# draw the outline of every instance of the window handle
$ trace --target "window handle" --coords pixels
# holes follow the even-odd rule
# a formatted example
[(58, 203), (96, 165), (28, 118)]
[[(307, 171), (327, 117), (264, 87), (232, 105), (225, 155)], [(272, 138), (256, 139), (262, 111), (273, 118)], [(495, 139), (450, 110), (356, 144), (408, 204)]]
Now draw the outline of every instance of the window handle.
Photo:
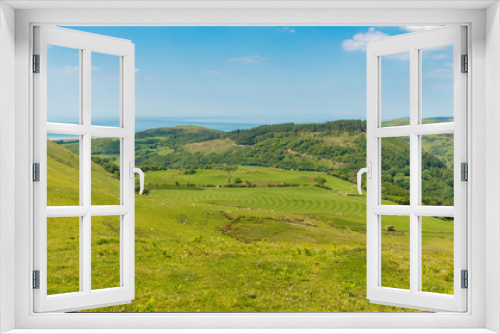
[(362, 175), (363, 173), (367, 173), (367, 178), (371, 178), (371, 162), (367, 162), (367, 167), (360, 169), (357, 173), (357, 187), (359, 194), (362, 194), (362, 190), (361, 186), (362, 180)]
[(144, 186), (144, 178), (145, 176), (143, 171), (139, 168), (135, 168), (134, 166), (134, 162), (130, 162), (129, 167), (130, 165), (130, 178), (134, 179), (136, 173), (139, 174), (140, 180), (140, 189), (139, 194), (141, 195), (143, 194)]

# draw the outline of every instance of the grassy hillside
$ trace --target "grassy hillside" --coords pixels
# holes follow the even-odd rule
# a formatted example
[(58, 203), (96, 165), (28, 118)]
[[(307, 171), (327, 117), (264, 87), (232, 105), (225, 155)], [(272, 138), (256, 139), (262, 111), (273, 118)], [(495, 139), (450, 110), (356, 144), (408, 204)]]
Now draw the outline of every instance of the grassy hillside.
[[(79, 231), (80, 221), (78, 217), (64, 217), (62, 218), (49, 218), (47, 222), (48, 266), (47, 270), (48, 286), (48, 294), (79, 291)], [(97, 289), (119, 285), (119, 217), (92, 217), (92, 288)], [(79, 205), (79, 157), (75, 153), (51, 141), (47, 140), (47, 206), (65, 206)], [(120, 188), (119, 179), (96, 164), (92, 163), (91, 169), (92, 177), (92, 205), (119, 204), (119, 192)]]
[[(230, 186), (237, 187), (280, 187), (284, 186), (288, 187), (311, 186), (318, 185), (317, 177), (319, 176), (325, 179), (324, 187), (329, 188), (337, 193), (350, 194), (355, 194), (357, 191), (355, 185), (351, 183), (329, 175), (319, 172), (288, 171), (282, 169), (251, 166), (238, 166), (236, 169), (229, 172), (219, 169), (178, 170), (176, 169), (156, 171), (152, 170), (148, 172), (148, 177), (146, 181), (146, 186), (150, 189), (178, 187), (180, 186), (207, 187), (226, 187)], [(232, 183), (228, 184), (229, 178), (231, 178)]]
[[(188, 126), (154, 129), (136, 133), (136, 164), (145, 170), (186, 169), (224, 169), (228, 166), (235, 166), (239, 165), (269, 167), (293, 171), (320, 171), (350, 182), (356, 182), (356, 172), (366, 166), (366, 122), (358, 120), (343, 120), (318, 124), (282, 124), (256, 127), (251, 129), (228, 132), (217, 131), (202, 127)], [(453, 205), (453, 135), (422, 136), (423, 155), (422, 160), (424, 178), (422, 202), (427, 205)], [(409, 139), (404, 137), (384, 139), (383, 150), (383, 179), (383, 197), (400, 204), (409, 204)], [(119, 144), (118, 140), (107, 138), (93, 140), (93, 153), (111, 163), (118, 154)], [(77, 149), (76, 144), (63, 144), (73, 150)], [(401, 119), (387, 124), (393, 126), (398, 125)]]
[[(356, 194), (354, 184), (322, 172), (293, 171), (266, 167), (238, 166), (236, 170), (202, 169), (177, 169), (146, 172), (146, 181), (151, 194), (136, 197), (136, 299), (130, 304), (91, 310), (97, 312), (343, 312), (349, 311), (366, 312), (407, 311), (403, 309), (373, 304), (366, 300), (366, 216), (365, 197)], [(49, 221), (48, 243), (49, 247), (48, 282), (50, 294), (78, 291), (78, 218), (54, 218)], [(451, 221), (428, 217), (423, 223), (424, 290), (451, 293), (453, 286), (453, 225)], [(119, 281), (119, 240), (118, 217), (93, 217), (92, 222), (92, 287), (96, 289), (116, 286)], [(383, 283), (392, 286), (404, 286), (408, 281), (409, 273), (408, 242), (409, 228), (403, 217), (384, 217), (382, 222), (383, 236)], [(49, 141), (48, 165), (50, 184), (48, 189), (49, 205), (66, 205), (78, 198), (78, 157), (68, 149)], [(93, 204), (115, 203), (120, 183), (113, 169), (101, 162), (92, 164)], [(96, 148), (112, 144), (94, 138)], [(232, 185), (247, 185), (243, 188), (228, 186), (229, 172)], [(325, 183), (319, 188), (318, 177), (325, 177)], [(109, 156), (107, 147), (102, 154)]]

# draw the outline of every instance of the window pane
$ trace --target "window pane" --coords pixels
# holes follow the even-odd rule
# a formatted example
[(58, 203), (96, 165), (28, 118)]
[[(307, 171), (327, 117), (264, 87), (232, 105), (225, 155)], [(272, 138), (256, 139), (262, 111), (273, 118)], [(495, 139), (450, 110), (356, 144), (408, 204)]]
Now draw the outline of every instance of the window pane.
[(77, 292), (80, 290), (79, 276), (79, 264), (80, 244), (79, 239), (80, 217), (65, 217), (61, 218), (57, 218), (47, 218), (47, 294), (49, 295), (73, 292)]
[(91, 172), (92, 176), (91, 193), (91, 205), (120, 205), (120, 148), (121, 142), (119, 138), (92, 138), (91, 150), (92, 156), (92, 163)]
[(454, 222), (453, 218), (439, 217), (421, 217), (422, 249), (422, 291), (453, 294), (454, 274)]
[(422, 205), (454, 206), (454, 138), (453, 134), (440, 134), (438, 135), (426, 135), (421, 137), (422, 149)]
[(409, 188), (410, 190), (410, 150), (409, 137), (400, 137), (396, 138), (381, 138), (381, 184), (382, 204), (387, 205), (408, 205), (410, 202)]
[(410, 289), (410, 217), (406, 216), (383, 216), (381, 219), (381, 286), (388, 287), (406, 289)]
[(410, 71), (409, 52), (406, 52), (398, 54), (381, 56), (381, 67), (380, 71), (381, 75), (381, 91), (380, 95), (381, 103), (381, 116), (382, 126), (401, 126), (410, 124), (409, 115), (410, 117)]
[(79, 153), (80, 143), (79, 136), (69, 135), (61, 135), (48, 133), (47, 136), (47, 206), (76, 206), (80, 205), (79, 192), (79, 176), (80, 166)]
[(80, 121), (80, 50), (52, 45), (47, 45), (47, 122), (78, 124)]
[(453, 54), (453, 45), (421, 50), (421, 66), (422, 70), (421, 83), (421, 106), (422, 124), (454, 121), (454, 84), (453, 71), (454, 67)]
[(92, 271), (91, 286), (93, 290), (120, 286), (120, 216), (93, 216), (91, 222), (91, 233), (92, 237), (91, 244), (91, 265)]
[(92, 101), (91, 106), (92, 110), (91, 115), (92, 121), (92, 125), (120, 127), (120, 90), (121, 86), (120, 63), (120, 57), (100, 53), (92, 52), (92, 86), (91, 91)]

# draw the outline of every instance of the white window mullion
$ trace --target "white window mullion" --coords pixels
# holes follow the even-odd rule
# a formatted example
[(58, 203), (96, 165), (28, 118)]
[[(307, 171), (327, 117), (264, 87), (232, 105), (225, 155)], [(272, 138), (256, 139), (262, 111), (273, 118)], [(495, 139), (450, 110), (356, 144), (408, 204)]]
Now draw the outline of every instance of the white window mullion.
[[(120, 286), (125, 286), (126, 280), (125, 276), (126, 272), (125, 268), (126, 264), (126, 257), (125, 253), (127, 248), (126, 245), (126, 235), (125, 231), (127, 220), (124, 215), (120, 215), (120, 220)], [(120, 203), (123, 207), (127, 201), (125, 198), (126, 194), (125, 180), (130, 177), (129, 172), (125, 170), (126, 164), (124, 161), (126, 153), (125, 138), (120, 138), (120, 152), (122, 152), (119, 162), (120, 174)], [(124, 106), (125, 104), (123, 100), (124, 96), (124, 58), (120, 57), (120, 95), (119, 107), (120, 109), (120, 128), (124, 129), (125, 120), (126, 116), (124, 112)]]
[(438, 123), (421, 125), (417, 125), (412, 128), (412, 132), (419, 135), (423, 135), (446, 134), (450, 134), (454, 133), (454, 125), (453, 121), (448, 123)]
[[(454, 143), (455, 147), (454, 166), (455, 181), (454, 182), (454, 206), (455, 210), (454, 229), (454, 274), (455, 278), (454, 287), (455, 295), (460, 298), (466, 301), (468, 290), (461, 288), (461, 283), (459, 278), (462, 270), (468, 269), (467, 256), (467, 205), (460, 205), (467, 202), (467, 182), (461, 181), (461, 163), (468, 163), (467, 146), (467, 109), (467, 75), (461, 73), (461, 63), (457, 60), (454, 64), (454, 74), (456, 78), (454, 89), (454, 93), (455, 115), (461, 115), (462, 117), (455, 116), (454, 126), (455, 128)], [(456, 46), (454, 50), (454, 59), (460, 58), (462, 54), (467, 54), (467, 44), (464, 42), (467, 32), (465, 27), (461, 27), (459, 36), (456, 37)], [(469, 280), (471, 280), (474, 273), (469, 272)], [(469, 61), (469, 72), (471, 72), (471, 61)], [(469, 166), (469, 174), (471, 176), (470, 168), (474, 168)]]
[[(47, 61), (46, 57), (40, 57), (40, 72), (38, 76), (34, 76), (34, 101), (39, 107), (34, 114), (34, 123), (39, 126), (35, 128), (34, 135), (34, 154), (33, 158), (35, 163), (40, 163), (40, 182), (34, 183), (33, 188), (35, 195), (33, 200), (34, 206), (34, 234), (38, 239), (39, 242), (34, 246), (34, 270), (40, 270), (40, 289), (34, 290), (34, 298), (35, 304), (41, 304), (47, 294), (47, 217), (46, 213), (47, 193), (47, 172), (45, 167), (47, 164), (47, 149), (46, 145), (47, 131), (46, 127), (47, 115), (47, 86), (41, 83), (47, 82)], [(34, 51), (37, 54), (47, 54), (47, 45), (43, 36), (38, 30), (35, 30)]]
[(375, 212), (375, 207), (379, 207), (381, 203), (377, 194), (381, 192), (380, 183), (381, 179), (380, 174), (380, 140), (375, 133), (381, 122), (379, 113), (380, 107), (380, 83), (381, 79), (380, 72), (380, 58), (375, 56), (367, 58), (367, 95), (372, 98), (373, 103), (367, 105), (367, 162), (372, 165), (372, 178), (367, 180), (367, 282), (367, 291), (369, 296), (379, 286), (381, 279), (380, 262), (381, 264), (380, 249), (381, 240), (380, 231), (380, 215)]
[(97, 126), (90, 126), (89, 129), (93, 136), (100, 137), (117, 138), (121, 138), (130, 135), (130, 130), (122, 128), (116, 128)]
[[(91, 204), (91, 132), (87, 130), (86, 133), (82, 135), (81, 142), (80, 160), (82, 165), (81, 167), (80, 190), (81, 188), (82, 206), (90, 208)], [(82, 85), (82, 93), (83, 97), (82, 108), (82, 125), (87, 129), (90, 127), (91, 119), (91, 52), (88, 48), (83, 50)]]
[(455, 212), (454, 207), (448, 206), (438, 207), (440, 206), (416, 206), (412, 208), (407, 205), (378, 205), (373, 208), (373, 213), (380, 215), (404, 216), (408, 216), (412, 213), (421, 216), (449, 217), (455, 217)]
[[(415, 262), (413, 274), (412, 279), (414, 288), (412, 292), (423, 290), (422, 289), (422, 216), (418, 215), (417, 209), (422, 207), (422, 134), (427, 132), (424, 130), (428, 128), (433, 128), (432, 126), (423, 128), (422, 124), (422, 51), (415, 48), (415, 74), (417, 78), (414, 83), (417, 84), (413, 92), (417, 101), (413, 101), (415, 110), (411, 119), (413, 123), (413, 136), (415, 139), (415, 147), (411, 148), (414, 160), (411, 163), (414, 168), (413, 172), (416, 173), (416, 180), (413, 182), (416, 187), (414, 193), (412, 215), (415, 227), (411, 230), (416, 236), (411, 240), (416, 240), (416, 254), (414, 254)], [(442, 124), (434, 128), (441, 130), (440, 133), (444, 133)], [(453, 125), (449, 128), (453, 129)]]
[[(420, 176), (421, 172), (420, 167), (420, 137), (413, 130), (419, 123), (419, 88), (420, 84), (419, 73), (419, 64), (418, 49), (413, 48), (409, 50), (410, 56), (410, 126), (411, 130), (410, 137), (410, 206), (412, 210), (420, 201)], [(419, 227), (419, 218), (413, 211), (410, 215), (410, 289), (411, 293), (416, 293), (420, 290), (419, 281), (420, 248)]]
[[(90, 209), (91, 203), (91, 134), (88, 130), (81, 138), (80, 162), (82, 163), (80, 185), (83, 208)], [(82, 255), (81, 265), (83, 269), (83, 273), (80, 277), (83, 282), (83, 292), (90, 294), (91, 290), (91, 216), (89, 209), (82, 219), (82, 225), (83, 232), (81, 237), (82, 241), (80, 247)], [(83, 126), (88, 129), (91, 124), (91, 50), (87, 48), (83, 50), (82, 73), (82, 119), (81, 121)]]
[(49, 122), (51, 123), (47, 123), (47, 132), (50, 133), (64, 134), (71, 135), (83, 135), (89, 132), (89, 128), (80, 124), (69, 124), (53, 123)]
[(399, 127), (380, 127), (373, 130), (373, 134), (378, 137), (380, 138), (389, 137), (406, 137), (410, 135), (411, 130), (410, 126), (401, 126)]
[(124, 137), (130, 135), (130, 130), (121, 128), (117, 128), (98, 126), (83, 125), (71, 124), (51, 123), (47, 123), (47, 128), (46, 126), (47, 133), (52, 133), (72, 135), (84, 135), (90, 131), (94, 136), (103, 137), (109, 137), (113, 138)]
[(122, 56), (121, 61), (121, 71), (122, 79), (120, 104), (121, 102), (121, 124), (123, 129), (127, 131), (127, 135), (122, 138), (122, 158), (120, 162), (121, 178), (121, 203), (126, 208), (128, 213), (121, 216), (121, 239), (120, 243), (121, 251), (121, 285), (126, 289), (130, 299), (135, 299), (135, 218), (135, 178), (133, 172), (130, 168), (135, 167), (135, 112), (134, 108), (135, 102), (135, 82), (132, 77), (135, 73), (135, 60), (134, 47), (132, 44), (132, 52)]
[(82, 224), (81, 232), (80, 237), (81, 242), (80, 247), (81, 260), (80, 263), (80, 274), (81, 286), (83, 287), (82, 291), (90, 295), (91, 289), (91, 230), (91, 214), (87, 214), (81, 218)]
[[(84, 74), (84, 51), (80, 50), (79, 70), (80, 74), (79, 77), (80, 81), (79, 94), (80, 99), (79, 104), (80, 108), (79, 113), (80, 114), (79, 119), (78, 129), (73, 129), (79, 132), (70, 134), (79, 134), (79, 152), (83, 152), (84, 148), (83, 134), (89, 131), (84, 130), (83, 124), (84, 118), (84, 111), (87, 104), (84, 100), (84, 94), (83, 94), (85, 85)], [(81, 292), (87, 290), (85, 277), (84, 279), (85, 267), (85, 261), (83, 260), (86, 255), (82, 246), (86, 241), (84, 237), (86, 234), (85, 226), (86, 226), (85, 212), (82, 212), (79, 216), (79, 291)], [(84, 160), (79, 157), (79, 203), (80, 207), (78, 209), (84, 208), (84, 186), (82, 188), (84, 172)], [(57, 129), (63, 130), (68, 126), (63, 124), (52, 124), (48, 123), (46, 128), (50, 128), (53, 126)], [(83, 130), (82, 132), (77, 130)], [(47, 210), (49, 212), (48, 207)]]

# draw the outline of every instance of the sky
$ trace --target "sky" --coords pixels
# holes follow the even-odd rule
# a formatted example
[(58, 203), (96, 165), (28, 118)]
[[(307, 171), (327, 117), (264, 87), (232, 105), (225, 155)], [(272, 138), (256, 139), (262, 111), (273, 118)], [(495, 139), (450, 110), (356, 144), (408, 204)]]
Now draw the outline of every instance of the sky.
[[(183, 121), (231, 123), (266, 124), (289, 122), (301, 123), (318, 122), (340, 119), (366, 119), (366, 44), (372, 40), (429, 28), (424, 27), (273, 27), (70, 27), (78, 30), (127, 39), (135, 43), (136, 57), (136, 119), (150, 119), (175, 118)], [(79, 64), (78, 51), (50, 45), (48, 52), (48, 121), (73, 121), (78, 119), (79, 81)], [(424, 52), (422, 63), (422, 106), (425, 117), (451, 116), (453, 112), (452, 47), (443, 47)], [(119, 100), (119, 57), (92, 53), (92, 122), (96, 125), (118, 125)], [(382, 119), (409, 117), (409, 59), (406, 55), (385, 56), (382, 62)]]

